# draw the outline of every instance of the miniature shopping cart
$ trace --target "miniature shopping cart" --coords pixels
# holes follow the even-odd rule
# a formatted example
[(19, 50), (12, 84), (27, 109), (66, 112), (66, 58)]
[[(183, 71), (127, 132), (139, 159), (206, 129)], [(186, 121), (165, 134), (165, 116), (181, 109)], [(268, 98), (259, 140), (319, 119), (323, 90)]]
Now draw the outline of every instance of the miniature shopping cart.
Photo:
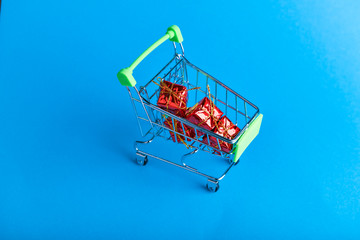
[[(117, 76), (121, 84), (127, 87), (141, 133), (143, 137), (149, 137), (144, 141), (136, 141), (135, 144), (137, 163), (141, 165), (146, 165), (149, 157), (157, 159), (181, 168), (207, 178), (207, 187), (209, 191), (216, 192), (219, 188), (219, 181), (222, 180), (229, 170), (239, 162), (239, 158), (258, 133), (260, 128), (263, 116), (259, 113), (259, 108), (221, 82), (191, 63), (185, 58), (182, 43), (183, 39), (179, 28), (175, 25), (168, 28), (166, 34), (153, 44), (143, 53), (127, 68), (120, 70)], [(204, 128), (194, 124), (157, 106), (157, 100), (160, 93), (160, 89), (156, 82), (157, 78), (185, 86), (189, 89), (194, 88), (189, 93), (188, 106), (192, 106), (205, 96), (212, 99), (217, 107), (242, 130), (231, 140), (217, 134)], [(132, 73), (136, 66), (150, 53), (168, 39), (173, 42), (175, 54), (171, 60), (149, 81), (145, 85), (138, 88)], [(190, 152), (184, 155), (176, 162), (160, 157), (155, 154), (140, 149), (138, 145), (151, 143), (155, 137), (162, 137), (168, 140), (172, 141), (171, 133), (177, 140), (177, 136), (181, 137), (186, 140), (184, 146), (188, 148)], [(184, 160), (200, 150), (225, 158), (229, 163), (220, 176), (212, 176), (197, 169), (187, 164)], [(222, 151), (220, 145), (221, 140), (232, 145), (232, 150), (229, 152)], [(185, 124), (195, 130), (195, 137), (191, 137), (185, 134), (184, 127)], [(174, 130), (174, 120), (180, 122), (181, 127), (184, 131), (180, 132)], [(216, 139), (218, 146), (202, 140), (213, 136)], [(169, 128), (164, 122), (170, 117), (173, 127)], [(181, 47), (181, 53), (178, 53), (177, 45)]]

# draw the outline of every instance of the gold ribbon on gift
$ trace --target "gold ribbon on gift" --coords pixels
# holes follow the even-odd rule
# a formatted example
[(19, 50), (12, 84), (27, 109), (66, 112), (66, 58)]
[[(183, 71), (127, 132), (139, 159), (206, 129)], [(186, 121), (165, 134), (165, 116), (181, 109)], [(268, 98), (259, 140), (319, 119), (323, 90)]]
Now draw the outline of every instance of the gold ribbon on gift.
[[(180, 133), (180, 130), (179, 132), (177, 127), (178, 121), (174, 119), (173, 120), (174, 122), (174, 126), (171, 121), (167, 119), (171, 117), (167, 117), (164, 115), (162, 116), (166, 119), (165, 120), (169, 126), (170, 129), (175, 131), (174, 136), (175, 142), (177, 142), (177, 139), (181, 139), (180, 140), (187, 148), (192, 147), (186, 143), (182, 138), (186, 139), (184, 138), (186, 137), (180, 136), (182, 135), (179, 136), (178, 137), (176, 133)], [(186, 131), (184, 126), (184, 129), (181, 130), (184, 130), (183, 134), (186, 136)], [(173, 129), (173, 125), (175, 128), (176, 129)]]
[[(215, 101), (215, 97), (210, 93), (210, 88), (208, 84), (207, 87), (209, 94), (210, 105), (210, 109), (209, 116), (207, 117), (199, 123), (196, 125), (200, 126), (204, 123), (209, 119), (212, 118), (216, 128), (217, 126), (217, 122), (214, 116), (214, 112), (215, 106), (214, 101), (211, 100), (212, 97)], [(196, 103), (193, 107), (189, 109), (188, 114), (187, 112), (186, 116), (189, 116), (194, 110), (198, 105), (198, 103)]]
[[(176, 91), (173, 90), (174, 86), (175, 83), (173, 83), (169, 86), (163, 82), (165, 80), (160, 77), (156, 79), (160, 82), (151, 81), (155, 84), (160, 87), (164, 94), (168, 94), (169, 96), (167, 99), (166, 105), (166, 109), (169, 110), (170, 97), (172, 96), (174, 98), (178, 100), (183, 107), (179, 107), (180, 110), (184, 110), (185, 112), (187, 109), (187, 105), (186, 107), (187, 102), (185, 102), (183, 98), (179, 97)], [(174, 123), (175, 129), (173, 129), (173, 125), (171, 121), (167, 119), (169, 118), (164, 115), (163, 116), (165, 120), (168, 124), (170, 129), (173, 130), (178, 133), (181, 133), (178, 128), (178, 121), (174, 119)], [(188, 131), (192, 131), (189, 129), (183, 133), (186, 136), (184, 137), (180, 135), (179, 137), (175, 132), (174, 134), (174, 138), (177, 143), (177, 139), (181, 139), (179, 140), (188, 148), (193, 146), (188, 145), (184, 140), (186, 137)], [(195, 87), (190, 89), (186, 89), (187, 93), (188, 91), (200, 89), (200, 87)]]
[[(156, 78), (159, 80), (160, 79), (159, 83), (152, 81), (153, 83), (157, 85), (163, 90), (164, 90), (163, 94), (168, 94), (169, 96), (167, 99), (166, 105), (166, 109), (169, 110), (169, 106), (170, 98), (171, 96), (179, 101), (180, 101), (180, 105), (183, 105), (183, 107), (179, 107), (180, 110), (184, 110), (185, 112), (187, 109), (187, 105), (186, 107), (187, 102), (184, 101), (184, 99), (179, 97), (176, 91), (173, 90), (173, 88), (175, 83), (176, 82), (172, 83), (171, 87), (164, 83), (164, 79), (163, 79), (160, 77)], [(196, 88), (186, 89), (187, 92), (192, 90), (201, 89), (198, 87), (194, 87)]]

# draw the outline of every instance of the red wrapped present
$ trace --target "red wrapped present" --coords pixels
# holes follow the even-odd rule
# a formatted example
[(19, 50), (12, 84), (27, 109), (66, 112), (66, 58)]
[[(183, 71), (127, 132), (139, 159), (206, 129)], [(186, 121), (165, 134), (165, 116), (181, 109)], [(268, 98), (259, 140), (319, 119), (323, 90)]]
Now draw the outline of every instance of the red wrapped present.
[[(187, 120), (194, 124), (204, 128), (208, 130), (211, 130), (215, 128), (216, 124), (223, 114), (223, 113), (209, 98), (205, 97), (203, 99), (194, 106), (187, 111), (185, 116)], [(198, 136), (200, 136), (204, 135), (204, 133), (200, 131), (198, 131)]]
[(161, 79), (160, 84), (155, 83), (161, 88), (157, 104), (159, 107), (172, 113), (179, 116), (183, 117), (185, 114), (187, 107), (188, 96), (187, 89), (185, 86), (173, 83), (168, 81), (162, 80)]
[[(181, 123), (181, 122), (174, 119), (174, 123), (173, 125), (172, 118), (168, 117), (164, 122), (164, 125), (174, 131), (180, 133), (185, 135), (190, 137), (193, 138), (195, 137), (195, 133), (193, 128), (190, 127), (183, 123), (184, 129), (183, 131), (183, 129)], [(176, 140), (175, 139), (175, 135), (174, 133), (170, 131), (171, 136), (174, 142), (181, 142), (187, 145), (184, 140), (184, 137), (180, 135), (176, 134)], [(191, 141), (188, 137), (187, 139), (186, 137), (187, 141)], [(175, 126), (175, 129), (172, 127)], [(184, 133), (184, 132), (185, 129), (185, 134)]]
[[(240, 131), (240, 128), (239, 128), (235, 125), (225, 116), (223, 116), (217, 123), (215, 128), (213, 132), (222, 136), (230, 140), (235, 138)], [(229, 153), (232, 149), (233, 145), (229, 143), (219, 140), (220, 147), (222, 151)], [(212, 136), (209, 136), (210, 144), (213, 147), (219, 149), (218, 143), (216, 138)], [(204, 136), (203, 142), (207, 144), (208, 144), (208, 140), (207, 136)]]

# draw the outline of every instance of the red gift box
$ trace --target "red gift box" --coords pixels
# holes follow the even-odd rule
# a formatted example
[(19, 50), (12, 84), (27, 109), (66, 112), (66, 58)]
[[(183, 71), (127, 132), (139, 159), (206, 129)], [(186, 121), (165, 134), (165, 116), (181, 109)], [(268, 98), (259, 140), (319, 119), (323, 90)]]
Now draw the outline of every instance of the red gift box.
[[(240, 128), (239, 128), (235, 125), (225, 116), (224, 116), (217, 122), (216, 126), (217, 125), (213, 131), (213, 132), (222, 136), (230, 140), (235, 138), (240, 131)], [(229, 153), (232, 149), (233, 145), (229, 143), (219, 140), (220, 147), (222, 151)], [(213, 147), (219, 149), (217, 140), (214, 136), (209, 136), (210, 144)], [(207, 136), (204, 136), (203, 142), (207, 144), (208, 144), (208, 140)]]
[[(174, 123), (173, 125), (172, 118), (168, 117), (164, 122), (164, 125), (174, 131), (180, 133), (193, 138), (195, 137), (195, 133), (193, 128), (190, 127), (183, 123), (184, 129), (183, 131), (183, 129), (181, 123), (181, 122), (174, 119)], [(175, 139), (175, 134), (171, 131), (169, 131), (174, 142), (181, 142), (185, 143), (184, 141), (184, 137), (178, 134), (176, 134), (176, 141)], [(187, 138), (187, 141), (191, 141), (191, 139)], [(175, 126), (175, 129), (172, 127)], [(185, 134), (184, 134), (184, 130), (186, 131), (185, 132)]]
[[(211, 130), (215, 128), (216, 124), (223, 114), (223, 113), (209, 98), (205, 97), (193, 107), (189, 109), (186, 113), (186, 119), (192, 123), (193, 123), (208, 130)], [(198, 131), (198, 136), (200, 136), (204, 135), (204, 133), (200, 131)]]
[(182, 117), (184, 116), (187, 108), (186, 105), (188, 100), (188, 96), (187, 89), (185, 86), (173, 83), (168, 81), (162, 80), (159, 85), (161, 89), (157, 103), (158, 106), (163, 109), (169, 111), (169, 112)]

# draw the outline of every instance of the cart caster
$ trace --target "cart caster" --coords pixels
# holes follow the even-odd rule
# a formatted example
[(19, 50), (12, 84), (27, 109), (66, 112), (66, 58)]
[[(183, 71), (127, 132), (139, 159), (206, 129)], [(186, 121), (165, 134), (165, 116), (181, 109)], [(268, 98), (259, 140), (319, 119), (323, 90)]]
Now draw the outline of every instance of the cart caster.
[(137, 164), (142, 165), (140, 166), (145, 166), (148, 162), (148, 156), (144, 155), (142, 155), (136, 154), (136, 160)]
[(208, 180), (208, 182), (206, 186), (208, 190), (208, 191), (213, 192), (217, 192), (219, 188), (219, 182), (213, 182), (215, 181)]

